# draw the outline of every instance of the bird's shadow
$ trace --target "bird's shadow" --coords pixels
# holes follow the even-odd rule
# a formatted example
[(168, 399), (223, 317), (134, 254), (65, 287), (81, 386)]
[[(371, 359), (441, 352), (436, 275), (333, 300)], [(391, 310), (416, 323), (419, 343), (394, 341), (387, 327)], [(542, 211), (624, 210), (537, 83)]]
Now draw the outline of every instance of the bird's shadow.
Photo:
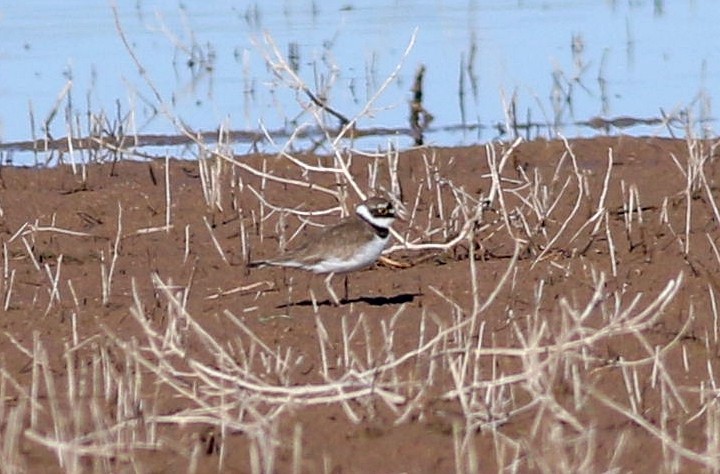
[[(354, 303), (364, 303), (373, 306), (398, 305), (413, 302), (415, 298), (421, 296), (423, 293), (403, 293), (392, 296), (361, 296), (356, 298), (344, 299), (340, 301), (341, 306)], [(286, 308), (298, 306), (314, 306), (313, 301), (309, 299), (306, 299), (302, 301), (287, 303), (277, 306), (277, 308)], [(329, 299), (321, 301), (316, 301), (316, 306), (334, 306), (333, 302)]]

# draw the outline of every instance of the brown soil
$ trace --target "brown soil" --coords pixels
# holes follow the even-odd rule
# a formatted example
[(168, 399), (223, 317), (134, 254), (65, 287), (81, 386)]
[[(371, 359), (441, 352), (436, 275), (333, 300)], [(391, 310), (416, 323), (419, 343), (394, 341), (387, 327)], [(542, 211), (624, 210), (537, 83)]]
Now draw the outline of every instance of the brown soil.
[[(349, 275), (349, 299), (339, 307), (331, 306), (321, 278), (297, 271), (268, 268), (247, 271), (245, 259), (274, 256), (302, 223), (298, 217), (267, 206), (314, 210), (337, 206), (337, 200), (315, 188), (265, 180), (219, 157), (207, 163), (209, 174), (216, 173), (217, 200), (205, 201), (200, 162), (124, 162), (87, 165), (85, 181), (80, 166), (39, 169), (2, 168), (0, 187), (0, 236), (3, 246), (0, 286), (0, 463), (6, 471), (407, 473), (436, 472), (605, 472), (690, 472), (720, 468), (720, 408), (718, 404), (718, 318), (720, 264), (717, 201), (718, 166), (712, 143), (623, 137), (524, 143), (510, 152), (500, 172), (502, 189), (487, 199), (493, 184), (486, 147), (415, 150), (399, 154), (397, 176), (409, 218), (394, 227), (414, 243), (450, 242), (479, 208), (469, 235), (447, 250), (394, 250), (389, 256), (408, 268), (383, 264)], [(281, 157), (235, 156), (244, 166), (334, 190), (341, 180), (331, 173), (305, 172)], [(391, 190), (391, 159), (354, 156), (350, 170), (361, 187), (368, 186), (370, 165), (377, 165), (377, 184)], [(296, 156), (310, 165), (334, 166), (331, 157)], [(170, 188), (169, 229), (166, 225), (166, 170)], [(338, 213), (309, 219), (324, 224), (338, 218)], [(498, 162), (510, 144), (494, 146)], [(334, 288), (342, 295), (342, 277), (334, 278)]]

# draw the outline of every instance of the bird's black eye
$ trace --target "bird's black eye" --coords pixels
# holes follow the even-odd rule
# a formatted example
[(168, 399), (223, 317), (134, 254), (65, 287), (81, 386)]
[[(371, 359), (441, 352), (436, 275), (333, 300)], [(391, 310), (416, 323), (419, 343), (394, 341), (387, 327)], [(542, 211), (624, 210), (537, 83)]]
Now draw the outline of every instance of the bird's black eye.
[(386, 215), (388, 211), (387, 208), (383, 207), (381, 207), (377, 209), (377, 211), (378, 215), (382, 216)]

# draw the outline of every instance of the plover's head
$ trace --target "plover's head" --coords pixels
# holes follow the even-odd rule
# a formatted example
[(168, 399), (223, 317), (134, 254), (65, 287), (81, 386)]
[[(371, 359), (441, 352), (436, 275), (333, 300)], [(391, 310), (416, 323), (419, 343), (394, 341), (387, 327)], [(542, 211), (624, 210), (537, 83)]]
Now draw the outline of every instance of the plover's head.
[(394, 221), (396, 217), (395, 209), (391, 201), (387, 199), (379, 197), (371, 197), (357, 206), (356, 211), (357, 215), (374, 226), (386, 229), (390, 227)]

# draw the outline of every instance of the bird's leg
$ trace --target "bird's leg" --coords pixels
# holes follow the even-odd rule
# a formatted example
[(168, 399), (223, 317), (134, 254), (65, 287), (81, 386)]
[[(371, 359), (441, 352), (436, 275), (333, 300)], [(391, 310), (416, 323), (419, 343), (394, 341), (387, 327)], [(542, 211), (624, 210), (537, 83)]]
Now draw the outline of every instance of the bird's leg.
[(340, 301), (338, 298), (331, 285), (331, 280), (334, 275), (334, 273), (329, 273), (329, 274), (325, 279), (325, 284), (329, 294), (335, 306), (340, 306)]
[(293, 286), (294, 280), (293, 282), (293, 277), (289, 277), (289, 284), (286, 285), (287, 290), (287, 303), (288, 313), (292, 305), (292, 300)]
[(349, 301), (348, 282), (348, 275), (347, 272), (344, 276), (344, 302), (348, 302)]

